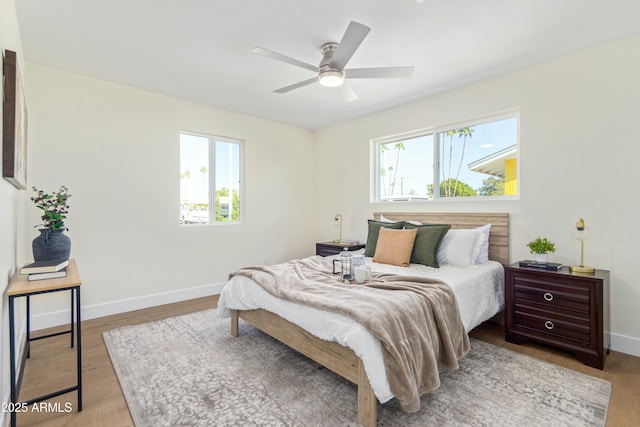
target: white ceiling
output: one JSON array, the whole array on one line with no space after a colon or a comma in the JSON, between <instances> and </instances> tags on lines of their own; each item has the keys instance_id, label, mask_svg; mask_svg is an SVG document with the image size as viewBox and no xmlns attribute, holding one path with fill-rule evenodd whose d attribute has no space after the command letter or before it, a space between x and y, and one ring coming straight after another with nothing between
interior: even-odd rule
<instances>
[{"instance_id":1,"label":"white ceiling","mask_svg":"<svg viewBox=\"0 0 640 427\"><path fill-rule=\"evenodd\" d=\"M196 102L311 129L317 129L465 84L640 32L640 0L426 0L421 3L411 0L58 0L16 0L25 58L29 61ZM411 80L375 79L351 80L349 84L361 99L346 104L334 90L315 84L284 94L272 93L276 89L314 76L310 71L252 53L252 47L260 46L315 65L321 60L320 45L330 41L339 42L351 19L371 27L371 31L349 63L348 68L414 65L416 70Z\"/></svg>"}]
</instances>

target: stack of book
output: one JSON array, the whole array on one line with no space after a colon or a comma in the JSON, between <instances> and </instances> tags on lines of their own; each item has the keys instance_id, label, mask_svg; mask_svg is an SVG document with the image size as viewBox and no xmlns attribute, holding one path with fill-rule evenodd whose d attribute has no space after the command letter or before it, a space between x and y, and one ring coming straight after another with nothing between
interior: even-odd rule
<instances>
[{"instance_id":1,"label":"stack of book","mask_svg":"<svg viewBox=\"0 0 640 427\"><path fill-rule=\"evenodd\" d=\"M25 265L20 269L19 273L23 275L28 275L28 280L30 281L65 277L67 273L65 268L69 265L69 260L53 260L49 261L40 261Z\"/></svg>"},{"instance_id":2,"label":"stack of book","mask_svg":"<svg viewBox=\"0 0 640 427\"><path fill-rule=\"evenodd\" d=\"M546 270L555 271L559 270L562 266L562 264L549 262L545 263L540 263L533 260L524 260L519 262L519 267L529 268L533 268Z\"/></svg>"}]
</instances>

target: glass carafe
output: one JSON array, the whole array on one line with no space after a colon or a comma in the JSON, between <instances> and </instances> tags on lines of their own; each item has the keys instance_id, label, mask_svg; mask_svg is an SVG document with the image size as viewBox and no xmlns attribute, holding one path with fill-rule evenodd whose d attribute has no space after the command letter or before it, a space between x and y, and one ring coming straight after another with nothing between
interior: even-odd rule
<instances>
[{"instance_id":1,"label":"glass carafe","mask_svg":"<svg viewBox=\"0 0 640 427\"><path fill-rule=\"evenodd\" d=\"M333 273L336 274L341 273L341 278L346 284L350 281L352 277L352 272L351 268L352 264L352 255L346 246L341 253L339 258L333 260ZM340 272L336 272L336 263L339 263L340 267Z\"/></svg>"}]
</instances>

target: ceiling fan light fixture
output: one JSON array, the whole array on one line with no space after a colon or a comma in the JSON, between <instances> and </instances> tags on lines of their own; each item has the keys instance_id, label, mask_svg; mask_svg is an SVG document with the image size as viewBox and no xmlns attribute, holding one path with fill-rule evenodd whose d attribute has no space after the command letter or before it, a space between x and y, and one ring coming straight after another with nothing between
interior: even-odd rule
<instances>
[{"instance_id":1,"label":"ceiling fan light fixture","mask_svg":"<svg viewBox=\"0 0 640 427\"><path fill-rule=\"evenodd\" d=\"M354 79L377 78L411 78L414 67L388 67L366 68L346 68L348 63L370 31L369 27L351 20L339 43L333 42L324 43L321 47L322 58L318 66L312 65L302 61L259 47L252 49L254 53L275 59L317 73L314 77L274 90L274 93L283 94L299 88L318 83L324 87L337 88L339 93L345 102L353 102L359 98L345 82L345 78Z\"/></svg>"},{"instance_id":2,"label":"ceiling fan light fixture","mask_svg":"<svg viewBox=\"0 0 640 427\"><path fill-rule=\"evenodd\" d=\"M321 71L319 74L319 82L322 86L329 87L337 87L343 85L345 75L344 72L335 70L330 70L328 71Z\"/></svg>"}]
</instances>

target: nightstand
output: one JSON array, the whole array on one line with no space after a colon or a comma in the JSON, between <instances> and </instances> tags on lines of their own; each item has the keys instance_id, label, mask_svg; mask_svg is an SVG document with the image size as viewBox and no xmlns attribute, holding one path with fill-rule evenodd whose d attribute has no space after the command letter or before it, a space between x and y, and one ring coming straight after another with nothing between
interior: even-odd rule
<instances>
[{"instance_id":1,"label":"nightstand","mask_svg":"<svg viewBox=\"0 0 640 427\"><path fill-rule=\"evenodd\" d=\"M324 256L328 256L338 254L343 251L345 247L350 251L355 251L364 248L365 244L348 245L346 244L336 244L332 242L320 242L316 244L316 255Z\"/></svg>"},{"instance_id":2,"label":"nightstand","mask_svg":"<svg viewBox=\"0 0 640 427\"><path fill-rule=\"evenodd\" d=\"M605 350L609 350L609 340L604 331L609 331L609 272L605 270L596 270L594 274L581 274L571 273L568 267L563 267L556 272L530 268L520 268L517 263L505 268L505 339L510 342L520 344L528 340L535 341L573 352L584 364L600 369L604 368Z\"/></svg>"}]
</instances>

